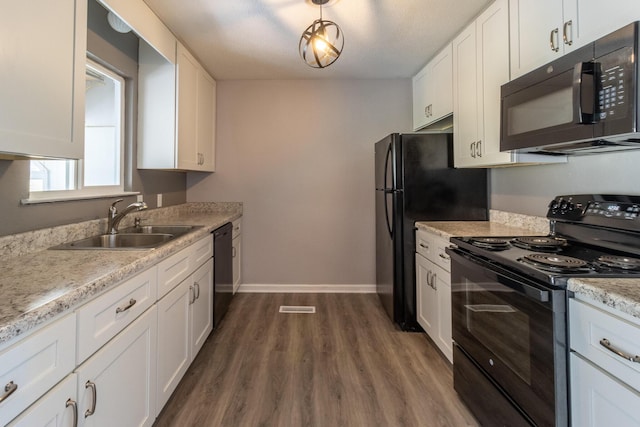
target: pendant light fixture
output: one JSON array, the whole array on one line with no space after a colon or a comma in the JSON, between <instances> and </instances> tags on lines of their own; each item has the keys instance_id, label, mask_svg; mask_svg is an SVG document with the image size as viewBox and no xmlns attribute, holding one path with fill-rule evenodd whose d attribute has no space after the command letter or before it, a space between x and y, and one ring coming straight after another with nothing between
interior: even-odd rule
<instances>
[{"instance_id":1,"label":"pendant light fixture","mask_svg":"<svg viewBox=\"0 0 640 427\"><path fill-rule=\"evenodd\" d=\"M314 20L312 24L303 32L299 42L299 51L302 58L307 65L316 68L324 68L330 65L336 61L342 52L344 43L344 39L343 32L337 24L331 21L323 20L322 13L322 6L330 1L328 0L309 0L314 4L320 6L320 19Z\"/></svg>"}]
</instances>

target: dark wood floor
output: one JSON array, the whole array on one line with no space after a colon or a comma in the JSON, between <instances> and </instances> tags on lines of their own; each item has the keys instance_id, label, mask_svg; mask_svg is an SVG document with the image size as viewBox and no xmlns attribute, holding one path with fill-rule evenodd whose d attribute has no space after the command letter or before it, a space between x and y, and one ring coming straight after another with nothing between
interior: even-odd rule
<instances>
[{"instance_id":1,"label":"dark wood floor","mask_svg":"<svg viewBox=\"0 0 640 427\"><path fill-rule=\"evenodd\" d=\"M476 422L459 400L453 389L451 367L423 334L400 332L394 328L381 307L375 294L237 294L219 329L211 335L156 422L155 426L284 426L391 426L477 426ZM279 305L316 305L317 314L279 314Z\"/></svg>"}]
</instances>

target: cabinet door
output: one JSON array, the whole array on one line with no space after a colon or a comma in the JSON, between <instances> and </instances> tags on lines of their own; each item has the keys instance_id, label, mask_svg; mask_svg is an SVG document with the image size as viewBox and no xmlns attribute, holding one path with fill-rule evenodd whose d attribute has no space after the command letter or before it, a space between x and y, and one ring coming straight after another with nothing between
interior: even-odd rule
<instances>
[{"instance_id":1,"label":"cabinet door","mask_svg":"<svg viewBox=\"0 0 640 427\"><path fill-rule=\"evenodd\" d=\"M2 13L0 19L0 39L2 43L2 58L0 68L0 152L39 156L82 158L84 149L84 109L87 9L87 1L62 0L56 1L35 0L31 1L2 1Z\"/></svg>"},{"instance_id":2,"label":"cabinet door","mask_svg":"<svg viewBox=\"0 0 640 427\"><path fill-rule=\"evenodd\" d=\"M241 282L241 267L242 251L242 247L241 236L239 235L232 239L232 254L233 284L233 293L235 294L238 290L240 286Z\"/></svg>"},{"instance_id":3,"label":"cabinet door","mask_svg":"<svg viewBox=\"0 0 640 427\"><path fill-rule=\"evenodd\" d=\"M473 165L476 157L476 145L478 138L477 70L476 49L476 23L474 22L462 31L453 41L453 75L454 81L453 85L454 105L454 158L456 167Z\"/></svg>"},{"instance_id":4,"label":"cabinet door","mask_svg":"<svg viewBox=\"0 0 640 427\"><path fill-rule=\"evenodd\" d=\"M509 27L508 0L497 0L476 19L477 87L478 117L477 121L478 131L478 140L475 152L478 163L485 165L511 163L511 154L507 152L500 152L501 98L501 85L509 81Z\"/></svg>"},{"instance_id":5,"label":"cabinet door","mask_svg":"<svg viewBox=\"0 0 640 427\"><path fill-rule=\"evenodd\" d=\"M191 276L157 302L158 314L158 329L162 332L158 335L157 372L157 407L159 412L171 395L186 371L191 361L190 350L189 323L189 307L193 297L192 281Z\"/></svg>"},{"instance_id":6,"label":"cabinet door","mask_svg":"<svg viewBox=\"0 0 640 427\"><path fill-rule=\"evenodd\" d=\"M197 96L197 152L198 170L212 172L215 170L215 134L216 112L216 83L201 67L198 73Z\"/></svg>"},{"instance_id":7,"label":"cabinet door","mask_svg":"<svg viewBox=\"0 0 640 427\"><path fill-rule=\"evenodd\" d=\"M155 382L156 376L157 311L153 306L103 347L76 370L78 377L79 405L79 424L89 426L152 426L156 416ZM91 414L93 407L95 411Z\"/></svg>"},{"instance_id":8,"label":"cabinet door","mask_svg":"<svg viewBox=\"0 0 640 427\"><path fill-rule=\"evenodd\" d=\"M426 126L428 122L428 113L427 109L428 101L430 97L428 93L429 89L429 63L424 68L415 75L412 80L413 118L413 129L418 130Z\"/></svg>"},{"instance_id":9,"label":"cabinet door","mask_svg":"<svg viewBox=\"0 0 640 427\"><path fill-rule=\"evenodd\" d=\"M453 363L452 330L451 305L451 280L450 273L435 264L432 271L436 294L437 294L437 329L432 337L438 347L451 363Z\"/></svg>"},{"instance_id":10,"label":"cabinet door","mask_svg":"<svg viewBox=\"0 0 640 427\"><path fill-rule=\"evenodd\" d=\"M77 379L75 374L70 374L62 381L19 416L8 425L12 427L77 427L75 421L78 417L77 408Z\"/></svg>"},{"instance_id":11,"label":"cabinet door","mask_svg":"<svg viewBox=\"0 0 640 427\"><path fill-rule=\"evenodd\" d=\"M199 65L195 58L187 51L185 47L178 43L177 54L177 103L178 107L177 128L178 160L177 169L194 170L198 168L197 130L197 105L198 83L198 71Z\"/></svg>"},{"instance_id":12,"label":"cabinet door","mask_svg":"<svg viewBox=\"0 0 640 427\"><path fill-rule=\"evenodd\" d=\"M511 73L513 79L562 55L564 47L562 38L563 24L563 2L558 0L510 0L510 32L511 54Z\"/></svg>"},{"instance_id":13,"label":"cabinet door","mask_svg":"<svg viewBox=\"0 0 640 427\"><path fill-rule=\"evenodd\" d=\"M431 98L429 102L432 106L432 113L429 122L434 122L441 119L446 116L452 114L453 110L453 86L452 44L450 43L431 61L432 67L432 83Z\"/></svg>"},{"instance_id":14,"label":"cabinet door","mask_svg":"<svg viewBox=\"0 0 640 427\"><path fill-rule=\"evenodd\" d=\"M573 427L596 427L605 426L628 427L637 427L640 419L640 393L623 384L572 352L570 359L571 401L571 415Z\"/></svg>"},{"instance_id":15,"label":"cabinet door","mask_svg":"<svg viewBox=\"0 0 640 427\"><path fill-rule=\"evenodd\" d=\"M574 45L579 46L594 40L620 28L634 21L640 20L640 1L634 0L608 0L605 5L601 1L593 0L574 0L579 2L579 6L576 11L579 28L573 28Z\"/></svg>"},{"instance_id":16,"label":"cabinet door","mask_svg":"<svg viewBox=\"0 0 640 427\"><path fill-rule=\"evenodd\" d=\"M193 360L201 348L207 338L213 329L213 259L212 258L200 267L193 275L193 281L194 291L192 301L190 308L190 326L191 360Z\"/></svg>"},{"instance_id":17,"label":"cabinet door","mask_svg":"<svg viewBox=\"0 0 640 427\"><path fill-rule=\"evenodd\" d=\"M434 265L428 260L420 255L416 254L416 279L418 310L418 322L429 336L434 340L437 333L438 309L438 300L436 291L433 285L433 269Z\"/></svg>"}]
</instances>

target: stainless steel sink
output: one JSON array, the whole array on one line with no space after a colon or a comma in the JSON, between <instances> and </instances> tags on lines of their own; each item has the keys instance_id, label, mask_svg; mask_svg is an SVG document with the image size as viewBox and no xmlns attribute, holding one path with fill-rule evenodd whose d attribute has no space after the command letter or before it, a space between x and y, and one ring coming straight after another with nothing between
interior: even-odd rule
<instances>
[{"instance_id":1,"label":"stainless steel sink","mask_svg":"<svg viewBox=\"0 0 640 427\"><path fill-rule=\"evenodd\" d=\"M123 233L148 234L154 234L158 233L165 234L171 234L175 236L179 236L187 233L203 226L185 225L142 225L140 226L132 227L122 230Z\"/></svg>"},{"instance_id":2,"label":"stainless steel sink","mask_svg":"<svg viewBox=\"0 0 640 427\"><path fill-rule=\"evenodd\" d=\"M56 246L50 249L127 249L131 250L142 249L149 249L157 247L175 238L175 235L166 233L120 233L116 234L105 234L93 236L72 242Z\"/></svg>"}]
</instances>

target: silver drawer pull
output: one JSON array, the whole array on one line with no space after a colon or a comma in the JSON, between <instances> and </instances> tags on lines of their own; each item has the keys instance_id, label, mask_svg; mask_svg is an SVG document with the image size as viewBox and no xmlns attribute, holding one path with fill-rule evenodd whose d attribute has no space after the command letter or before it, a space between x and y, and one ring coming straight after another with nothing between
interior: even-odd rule
<instances>
[{"instance_id":1,"label":"silver drawer pull","mask_svg":"<svg viewBox=\"0 0 640 427\"><path fill-rule=\"evenodd\" d=\"M85 417L86 418L94 414L95 412L97 401L97 395L96 384L88 380L85 384L85 388L91 388L92 392L92 404L91 408L86 410L84 415Z\"/></svg>"},{"instance_id":2,"label":"silver drawer pull","mask_svg":"<svg viewBox=\"0 0 640 427\"><path fill-rule=\"evenodd\" d=\"M429 246L422 243L419 243L419 246L425 249L429 249Z\"/></svg>"},{"instance_id":3,"label":"silver drawer pull","mask_svg":"<svg viewBox=\"0 0 640 427\"><path fill-rule=\"evenodd\" d=\"M130 299L128 304L124 307L117 307L116 312L116 314L127 311L135 305L137 301L136 300L132 298L133 299Z\"/></svg>"},{"instance_id":4,"label":"silver drawer pull","mask_svg":"<svg viewBox=\"0 0 640 427\"><path fill-rule=\"evenodd\" d=\"M7 399L7 398L17 390L18 386L19 385L15 384L12 380L7 384L6 384L4 389L5 393L1 396L0 397L0 403Z\"/></svg>"},{"instance_id":5,"label":"silver drawer pull","mask_svg":"<svg viewBox=\"0 0 640 427\"><path fill-rule=\"evenodd\" d=\"M449 261L450 259L451 258L447 255L442 253L439 253L439 257L445 260Z\"/></svg>"},{"instance_id":6,"label":"silver drawer pull","mask_svg":"<svg viewBox=\"0 0 640 427\"><path fill-rule=\"evenodd\" d=\"M635 355L635 356L632 355L614 347L607 338L603 338L598 342L605 348L615 354L625 359L636 363L640 363L640 356Z\"/></svg>"},{"instance_id":7,"label":"silver drawer pull","mask_svg":"<svg viewBox=\"0 0 640 427\"><path fill-rule=\"evenodd\" d=\"M72 425L73 427L77 427L78 423L77 410L77 402L69 398L66 402L65 407L67 407L71 406L73 411L73 421Z\"/></svg>"}]
</instances>

